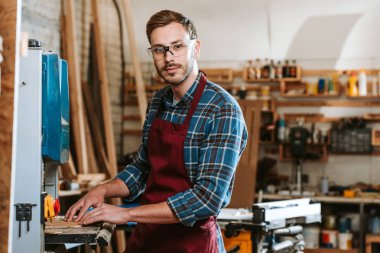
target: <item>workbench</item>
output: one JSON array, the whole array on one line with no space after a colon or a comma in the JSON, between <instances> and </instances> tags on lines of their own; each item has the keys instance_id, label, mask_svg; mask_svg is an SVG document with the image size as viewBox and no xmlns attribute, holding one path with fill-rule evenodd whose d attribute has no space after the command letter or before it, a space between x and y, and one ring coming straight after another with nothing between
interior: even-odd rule
<instances>
[{"instance_id":1,"label":"workbench","mask_svg":"<svg viewBox=\"0 0 380 253\"><path fill-rule=\"evenodd\" d=\"M311 196L312 199L326 205L328 204L345 205L357 205L359 210L360 219L359 244L359 252L364 253L365 249L366 241L365 243L366 228L365 221L366 217L365 212L365 206L372 205L380 205L380 197L365 196L361 197L360 196L354 197L330 196ZM271 201L300 198L300 196L281 195L275 194L268 194L264 193L261 198L266 201ZM261 196L258 192L255 196Z\"/></svg>"},{"instance_id":2,"label":"workbench","mask_svg":"<svg viewBox=\"0 0 380 253\"><path fill-rule=\"evenodd\" d=\"M68 222L63 220L63 216L60 216L50 221L45 222L45 244L64 244L68 243L87 244L97 244L101 246L108 246L111 240L111 237L116 225L108 223L100 223L92 224L88 226L83 226L74 222Z\"/></svg>"}]
</instances>

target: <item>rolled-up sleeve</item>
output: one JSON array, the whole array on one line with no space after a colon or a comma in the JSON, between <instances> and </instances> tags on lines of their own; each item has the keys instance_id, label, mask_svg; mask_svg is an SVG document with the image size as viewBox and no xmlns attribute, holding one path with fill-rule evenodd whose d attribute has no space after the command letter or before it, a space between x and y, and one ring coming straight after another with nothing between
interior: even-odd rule
<instances>
[{"instance_id":1,"label":"rolled-up sleeve","mask_svg":"<svg viewBox=\"0 0 380 253\"><path fill-rule=\"evenodd\" d=\"M155 115L155 110L150 110L152 104L150 103L147 108L146 120L145 118L142 134L143 135L141 147L140 146L136 156L131 163L126 166L122 171L117 174L115 178L122 180L127 186L130 192L129 196L123 199L129 201L133 201L142 194L145 190L146 184L146 180L151 169L151 167L148 158L147 146L148 140L148 135L153 115Z\"/></svg>"},{"instance_id":2,"label":"rolled-up sleeve","mask_svg":"<svg viewBox=\"0 0 380 253\"><path fill-rule=\"evenodd\" d=\"M234 175L240 156L246 145L247 135L247 130L240 107L234 103L227 103L219 107L213 115L207 122L205 129L205 136L199 151L199 156L197 172L197 176L192 188L168 198L167 203L171 209L179 219L181 223L187 226L191 226L198 220L204 219L218 214L221 208L225 207L229 203L233 183Z\"/></svg>"},{"instance_id":3,"label":"rolled-up sleeve","mask_svg":"<svg viewBox=\"0 0 380 253\"><path fill-rule=\"evenodd\" d=\"M116 177L124 182L127 186L131 194L124 200L130 201L134 201L145 189L147 176L150 170L150 166L147 157L146 145L142 144L139 149L137 156L134 158L133 162L127 165Z\"/></svg>"}]
</instances>

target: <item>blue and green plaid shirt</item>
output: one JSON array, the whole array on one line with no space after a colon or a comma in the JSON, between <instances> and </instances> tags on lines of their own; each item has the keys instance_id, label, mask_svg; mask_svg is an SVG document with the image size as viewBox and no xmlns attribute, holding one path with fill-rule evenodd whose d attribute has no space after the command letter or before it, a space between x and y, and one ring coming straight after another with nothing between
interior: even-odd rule
<instances>
[{"instance_id":1,"label":"blue and green plaid shirt","mask_svg":"<svg viewBox=\"0 0 380 253\"><path fill-rule=\"evenodd\" d=\"M219 86L207 80L204 92L191 120L184 146L184 157L186 169L194 188L192 188L168 198L167 203L183 225L192 226L196 221L217 215L230 201L234 178L234 173L241 155L246 145L248 134L242 112L236 100L227 92ZM127 200L132 201L144 192L147 177L151 168L147 156L147 150L149 131L163 96L163 105L159 117L164 120L182 124L186 117L196 88L200 79L200 74L197 79L191 87L178 103L173 104L173 94L169 86L157 92L152 99L149 108L143 128L143 139L137 155L133 161L121 172L116 177L124 181L130 190L130 195ZM221 252L225 252L223 247L219 247ZM221 242L221 235L219 230L219 242Z\"/></svg>"}]
</instances>

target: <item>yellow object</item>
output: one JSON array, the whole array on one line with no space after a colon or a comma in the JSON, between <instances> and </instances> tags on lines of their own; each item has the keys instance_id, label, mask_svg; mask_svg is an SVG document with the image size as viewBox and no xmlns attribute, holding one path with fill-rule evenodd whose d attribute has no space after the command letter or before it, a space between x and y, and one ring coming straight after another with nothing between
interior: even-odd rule
<instances>
[{"instance_id":1,"label":"yellow object","mask_svg":"<svg viewBox=\"0 0 380 253\"><path fill-rule=\"evenodd\" d=\"M349 78L348 87L348 95L351 96L358 96L357 79L356 73L354 71Z\"/></svg>"},{"instance_id":2,"label":"yellow object","mask_svg":"<svg viewBox=\"0 0 380 253\"><path fill-rule=\"evenodd\" d=\"M224 244L226 251L228 251L232 249L237 246L239 246L240 250L237 252L242 253L252 253L252 249L251 232L247 231L241 231L237 236L229 238L226 238L224 234L224 229L222 232Z\"/></svg>"},{"instance_id":3,"label":"yellow object","mask_svg":"<svg viewBox=\"0 0 380 253\"><path fill-rule=\"evenodd\" d=\"M45 219L51 219L55 217L54 204L54 200L52 196L51 195L47 195L44 200L44 215Z\"/></svg>"},{"instance_id":4,"label":"yellow object","mask_svg":"<svg viewBox=\"0 0 380 253\"><path fill-rule=\"evenodd\" d=\"M345 197L355 197L355 191L351 190L344 190L343 195Z\"/></svg>"}]
</instances>

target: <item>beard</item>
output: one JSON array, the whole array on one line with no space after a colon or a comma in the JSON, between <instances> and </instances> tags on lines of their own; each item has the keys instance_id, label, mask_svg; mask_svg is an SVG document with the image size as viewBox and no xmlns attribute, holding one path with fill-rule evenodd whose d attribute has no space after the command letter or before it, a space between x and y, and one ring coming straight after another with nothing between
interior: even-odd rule
<instances>
[{"instance_id":1,"label":"beard","mask_svg":"<svg viewBox=\"0 0 380 253\"><path fill-rule=\"evenodd\" d=\"M155 62L155 67L159 76L169 84L173 86L178 86L188 78L194 66L194 57L191 58L190 62L189 60L190 64L183 65L178 63L170 62L166 64L162 67L160 68ZM171 68L173 67L177 68L177 69L176 73L171 74L166 72L166 69Z\"/></svg>"}]
</instances>

